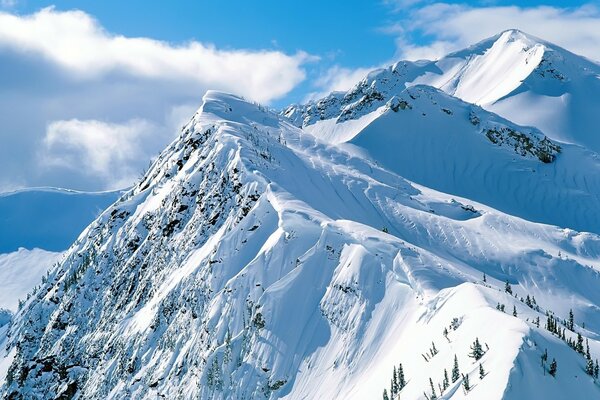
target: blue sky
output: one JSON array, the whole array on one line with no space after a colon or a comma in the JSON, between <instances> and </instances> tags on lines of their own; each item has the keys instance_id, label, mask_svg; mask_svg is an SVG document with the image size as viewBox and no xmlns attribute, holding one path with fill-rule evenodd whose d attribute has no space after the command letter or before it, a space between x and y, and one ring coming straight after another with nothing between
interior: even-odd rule
<instances>
[{"instance_id":1,"label":"blue sky","mask_svg":"<svg viewBox=\"0 0 600 400\"><path fill-rule=\"evenodd\" d=\"M194 112L207 88L225 90L277 107L318 97L334 90L346 90L372 69L403 59L436 58L510 28L517 28L596 60L600 60L600 2L534 1L522 2L496 1L434 2L425 0L273 1L108 1L70 1L0 0L0 171L0 191L33 186L57 186L89 190L113 189L130 185L149 162L177 133L178 127Z\"/></svg>"}]
</instances>

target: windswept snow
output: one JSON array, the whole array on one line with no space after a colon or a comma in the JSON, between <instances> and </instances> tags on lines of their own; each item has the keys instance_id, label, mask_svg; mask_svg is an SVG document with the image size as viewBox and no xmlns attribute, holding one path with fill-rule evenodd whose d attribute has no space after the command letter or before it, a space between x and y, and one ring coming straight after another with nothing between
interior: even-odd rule
<instances>
[{"instance_id":1,"label":"windswept snow","mask_svg":"<svg viewBox=\"0 0 600 400\"><path fill-rule=\"evenodd\" d=\"M408 130L401 150L393 133L376 128L378 123L408 128L430 118L449 127L445 135L432 131L444 143L468 143L462 157L473 161L477 150L482 161L466 171L475 174L486 157L517 168L535 168L537 172L525 171L542 182L544 159L553 167L571 152L565 147L558 153L537 129L501 130L514 124L433 90L417 87L376 109L379 117L365 124L356 136L339 133L354 144L334 146L261 107L225 93L208 92L199 111L138 184L90 225L13 320L6 351L15 357L1 393L6 397L48 399L60 397L135 399L174 398L239 399L381 398L384 389L389 389L393 367L402 363L407 380L401 399L423 399L432 378L438 398L518 399L532 387L547 387L545 399L570 398L574 386L584 399L600 396L600 388L583 370L585 359L544 328L546 313L566 319L571 308L576 316L574 330L587 337L593 358L600 357L600 291L600 236L528 221L470 199L440 192L406 181L394 160L376 161L376 148L408 158L423 154L408 146L418 132ZM461 378L440 393L444 368L450 374L455 354L462 374L470 376L471 392L463 391ZM545 350L560 363L556 379L540 366L540 358ZM486 354L476 362L468 356L474 339L479 338ZM438 146L425 130L422 146ZM527 296L536 298L535 308L520 300ZM480 363L488 373L481 381L477 375ZM476 127L468 117L471 110L479 120ZM494 181L483 172L482 183ZM508 281L514 295L504 291ZM496 144L485 136L491 130Z\"/></svg>"}]
</instances>

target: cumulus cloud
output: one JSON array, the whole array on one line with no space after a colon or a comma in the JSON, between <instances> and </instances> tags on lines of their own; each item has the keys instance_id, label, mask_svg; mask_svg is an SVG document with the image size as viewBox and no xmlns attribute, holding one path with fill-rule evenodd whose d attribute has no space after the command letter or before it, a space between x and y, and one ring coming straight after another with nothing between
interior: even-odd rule
<instances>
[{"instance_id":1,"label":"cumulus cloud","mask_svg":"<svg viewBox=\"0 0 600 400\"><path fill-rule=\"evenodd\" d=\"M42 164L46 167L56 167L69 170L82 171L90 177L101 180L104 186L109 189L117 189L129 185L141 172L134 167L140 159L149 160L159 144L158 126L146 120L134 119L121 124L102 122L104 121L71 119L62 121L55 121L49 124L44 138L44 147L41 157Z\"/></svg>"},{"instance_id":2,"label":"cumulus cloud","mask_svg":"<svg viewBox=\"0 0 600 400\"><path fill-rule=\"evenodd\" d=\"M0 10L0 166L0 191L22 186L51 185L87 190L99 190L132 184L151 157L156 154L177 135L178 130L199 106L202 96L207 89L225 90L267 104L285 95L305 78L304 64L315 59L302 52L288 54L275 50L220 49L208 44L195 41L178 45L148 38L134 38L117 35L107 31L92 16L80 11L58 11L53 8L46 8L30 15L18 15Z\"/></svg>"},{"instance_id":3,"label":"cumulus cloud","mask_svg":"<svg viewBox=\"0 0 600 400\"><path fill-rule=\"evenodd\" d=\"M398 58L413 59L425 58L436 59L453 50L457 50L505 30L515 28L551 42L594 60L600 60L600 11L596 6L586 5L575 8L565 8L546 6L527 7L511 6L495 6L479 7L442 3L436 3L413 11L401 24L403 30L398 32ZM429 39L423 44L415 44L411 38L414 33Z\"/></svg>"},{"instance_id":4,"label":"cumulus cloud","mask_svg":"<svg viewBox=\"0 0 600 400\"><path fill-rule=\"evenodd\" d=\"M0 46L24 53L40 55L75 74L82 79L92 79L115 70L151 79L184 80L236 92L262 102L268 102L287 93L306 76L300 65L309 57L303 52L291 56L278 51L220 50L212 46L194 42L179 46L146 38L131 38L108 33L89 15L81 11L58 12L52 8L46 8L32 15L20 16L8 13L0 13Z\"/></svg>"}]
</instances>

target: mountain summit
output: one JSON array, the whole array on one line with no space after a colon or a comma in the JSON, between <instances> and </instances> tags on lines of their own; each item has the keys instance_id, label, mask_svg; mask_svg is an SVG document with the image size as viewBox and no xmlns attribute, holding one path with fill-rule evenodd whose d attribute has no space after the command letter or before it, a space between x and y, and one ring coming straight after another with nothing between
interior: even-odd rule
<instances>
[{"instance_id":1,"label":"mountain summit","mask_svg":"<svg viewBox=\"0 0 600 400\"><path fill-rule=\"evenodd\" d=\"M479 45L436 62L402 63L372 73L347 93L337 93L312 104L288 108L282 116L233 95L212 91L175 141L166 148L138 184L105 211L83 233L10 320L0 325L0 376L6 376L0 392L5 399L282 399L433 399L553 399L598 397L596 359L600 357L600 290L600 236L567 228L568 224L598 229L598 158L592 150L559 141L537 128L523 126L447 93L449 86L474 93L476 81L493 83L491 58L520 60L522 52L538 58L542 43L525 48L511 39L517 32L504 33L486 51ZM442 90L419 81L445 76L462 77ZM501 92L482 87L482 98L492 98ZM536 222L545 218L558 226Z\"/></svg>"},{"instance_id":2,"label":"mountain summit","mask_svg":"<svg viewBox=\"0 0 600 400\"><path fill-rule=\"evenodd\" d=\"M600 151L600 135L596 134L594 127L600 126L600 117L596 111L600 105L600 65L555 45L516 30L509 30L462 50L452 53L436 61L399 62L387 68L374 71L346 93L334 93L326 97L303 106L291 106L284 113L300 126L307 126L323 119L338 118L342 120L355 119L383 105L391 95L396 95L409 86L423 84L438 88L453 96L485 108L521 125L535 126L551 138L586 147L594 151Z\"/></svg>"}]
</instances>

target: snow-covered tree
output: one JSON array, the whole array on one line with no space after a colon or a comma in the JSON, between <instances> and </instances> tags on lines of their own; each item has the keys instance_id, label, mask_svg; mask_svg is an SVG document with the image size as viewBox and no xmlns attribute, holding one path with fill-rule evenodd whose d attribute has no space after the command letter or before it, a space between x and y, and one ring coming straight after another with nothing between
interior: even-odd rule
<instances>
[{"instance_id":1,"label":"snow-covered tree","mask_svg":"<svg viewBox=\"0 0 600 400\"><path fill-rule=\"evenodd\" d=\"M389 397L386 389L384 389L383 394L383 400L390 400L390 398Z\"/></svg>"},{"instance_id":2,"label":"snow-covered tree","mask_svg":"<svg viewBox=\"0 0 600 400\"><path fill-rule=\"evenodd\" d=\"M557 363L554 357L550 365L549 372L553 377L556 376L557 370Z\"/></svg>"},{"instance_id":3,"label":"snow-covered tree","mask_svg":"<svg viewBox=\"0 0 600 400\"><path fill-rule=\"evenodd\" d=\"M507 279L507 281L505 283L505 292L510 294L512 295L513 293L512 288L510 284Z\"/></svg>"},{"instance_id":4,"label":"snow-covered tree","mask_svg":"<svg viewBox=\"0 0 600 400\"><path fill-rule=\"evenodd\" d=\"M444 369L444 376L442 384L443 391L445 391L449 386L449 380L448 373L446 369Z\"/></svg>"},{"instance_id":5,"label":"snow-covered tree","mask_svg":"<svg viewBox=\"0 0 600 400\"><path fill-rule=\"evenodd\" d=\"M399 390L401 390L406 386L406 382L403 370L403 367L401 363L400 362L398 369L398 384Z\"/></svg>"},{"instance_id":6,"label":"snow-covered tree","mask_svg":"<svg viewBox=\"0 0 600 400\"><path fill-rule=\"evenodd\" d=\"M572 331L574 330L574 315L572 309L570 309L569 314L567 325L567 328Z\"/></svg>"},{"instance_id":7,"label":"snow-covered tree","mask_svg":"<svg viewBox=\"0 0 600 400\"><path fill-rule=\"evenodd\" d=\"M458 362L456 354L454 358L454 363L452 371L452 381L453 383L460 379L460 372Z\"/></svg>"},{"instance_id":8,"label":"snow-covered tree","mask_svg":"<svg viewBox=\"0 0 600 400\"><path fill-rule=\"evenodd\" d=\"M481 363L479 365L479 378L482 379L485 377L486 373Z\"/></svg>"},{"instance_id":9,"label":"snow-covered tree","mask_svg":"<svg viewBox=\"0 0 600 400\"><path fill-rule=\"evenodd\" d=\"M431 391L430 399L432 400L437 399L437 397L435 389L433 382L431 378L429 378Z\"/></svg>"},{"instance_id":10,"label":"snow-covered tree","mask_svg":"<svg viewBox=\"0 0 600 400\"><path fill-rule=\"evenodd\" d=\"M590 357L587 361L585 370L587 374L593 377L594 375L594 363L592 359Z\"/></svg>"},{"instance_id":11,"label":"snow-covered tree","mask_svg":"<svg viewBox=\"0 0 600 400\"><path fill-rule=\"evenodd\" d=\"M478 338L476 338L470 348L471 348L471 352L469 353L469 357L473 357L476 361L482 358L484 354L484 352Z\"/></svg>"},{"instance_id":12,"label":"snow-covered tree","mask_svg":"<svg viewBox=\"0 0 600 400\"><path fill-rule=\"evenodd\" d=\"M466 375L462 375L463 381L463 386L466 392L469 392L471 388L470 385L469 379L469 375L468 374Z\"/></svg>"}]
</instances>

